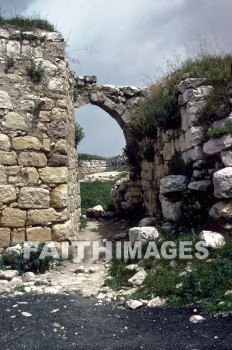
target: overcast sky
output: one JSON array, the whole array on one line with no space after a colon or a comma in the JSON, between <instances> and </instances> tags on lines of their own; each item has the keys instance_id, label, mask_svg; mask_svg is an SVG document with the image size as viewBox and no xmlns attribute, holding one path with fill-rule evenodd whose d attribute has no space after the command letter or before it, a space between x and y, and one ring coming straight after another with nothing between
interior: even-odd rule
<instances>
[{"instance_id":1,"label":"overcast sky","mask_svg":"<svg viewBox=\"0 0 232 350\"><path fill-rule=\"evenodd\" d=\"M172 57L174 51L184 53L186 45L192 47L197 43L192 41L193 37L206 36L216 37L222 49L226 52L232 52L231 34L232 30L232 0L65 0L0 0L1 13L5 15L18 13L22 10L24 14L39 13L54 23L63 34L68 43L67 49L71 64L71 68L79 75L96 75L100 84L129 85L141 86L146 85L153 80L157 73L157 68L163 67L166 59ZM107 114L96 107L88 105L76 110L76 118L85 130L86 137L79 147L82 152L95 153L108 156L120 153L124 143L122 132L114 120Z\"/></svg>"}]
</instances>

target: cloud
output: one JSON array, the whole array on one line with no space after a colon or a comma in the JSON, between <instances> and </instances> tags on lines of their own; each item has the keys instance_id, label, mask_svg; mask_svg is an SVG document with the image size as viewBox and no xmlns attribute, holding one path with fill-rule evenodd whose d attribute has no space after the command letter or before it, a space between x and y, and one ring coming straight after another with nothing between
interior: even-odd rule
<instances>
[{"instance_id":1,"label":"cloud","mask_svg":"<svg viewBox=\"0 0 232 350\"><path fill-rule=\"evenodd\" d=\"M96 74L99 84L132 85L141 86L154 79L157 67L165 67L166 58L172 57L174 50L185 53L185 46L194 47L195 43L191 38L212 34L214 46L214 34L218 39L220 46L227 52L231 51L231 39L232 23L231 19L232 7L232 0L143 0L65 0L25 0L23 1L15 1L15 6L27 6L27 13L39 12L56 24L68 41L68 55L79 63L71 62L71 67L79 75ZM102 126L103 134L107 134L117 129L117 125L108 127L108 119L103 117L104 122ZM101 153L105 150L100 145L94 150ZM0 0L0 4L4 1L4 7L9 9L8 3L4 0ZM92 114L97 109L93 107ZM111 153L116 153L114 148Z\"/></svg>"}]
</instances>

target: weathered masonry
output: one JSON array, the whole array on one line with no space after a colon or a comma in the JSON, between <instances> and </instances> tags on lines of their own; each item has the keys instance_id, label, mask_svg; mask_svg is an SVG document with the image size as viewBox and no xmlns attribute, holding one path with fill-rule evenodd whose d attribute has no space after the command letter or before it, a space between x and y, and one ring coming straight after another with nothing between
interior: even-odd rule
<instances>
[{"instance_id":1,"label":"weathered masonry","mask_svg":"<svg viewBox=\"0 0 232 350\"><path fill-rule=\"evenodd\" d=\"M28 240L48 241L46 240L62 241L68 239L75 239L78 233L80 212L80 203L77 162L77 157L74 139L74 107L79 107L84 104L91 103L100 107L116 120L122 128L129 117L128 109L136 99L144 94L144 90L133 87L124 87L102 86L96 84L96 80L90 77L74 78L70 71L64 48L64 40L59 33L38 30L34 32L22 32L14 28L0 30L0 181L0 249ZM77 101L74 97L74 91L77 91Z\"/></svg>"}]
</instances>

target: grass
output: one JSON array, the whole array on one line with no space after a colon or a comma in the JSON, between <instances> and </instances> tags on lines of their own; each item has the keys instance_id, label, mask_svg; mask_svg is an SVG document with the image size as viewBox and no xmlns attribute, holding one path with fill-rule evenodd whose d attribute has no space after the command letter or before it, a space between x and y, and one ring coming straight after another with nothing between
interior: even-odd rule
<instances>
[{"instance_id":1,"label":"grass","mask_svg":"<svg viewBox=\"0 0 232 350\"><path fill-rule=\"evenodd\" d=\"M212 250L210 249L209 261L193 259L189 261L175 259L176 264L170 268L170 261L162 258L158 260L153 259L143 260L143 267L147 272L147 276L143 284L130 298L137 299L151 299L158 296L167 300L166 307L177 308L192 305L201 305L206 313L216 316L223 315L227 315L232 313L232 293L228 292L232 290L232 241L229 241L224 247ZM126 266L127 262L114 259L111 263L109 270L111 278L106 280L105 284L116 290L120 290L128 280L136 271L127 271ZM192 235L174 239L175 243L181 240L191 240L196 243L198 236L193 233ZM190 262L191 270L185 268Z\"/></svg>"},{"instance_id":2,"label":"grass","mask_svg":"<svg viewBox=\"0 0 232 350\"><path fill-rule=\"evenodd\" d=\"M232 122L226 122L224 126L215 128L208 128L206 131L205 135L205 139L215 138L219 138L226 134L231 134L232 132Z\"/></svg>"},{"instance_id":3,"label":"grass","mask_svg":"<svg viewBox=\"0 0 232 350\"><path fill-rule=\"evenodd\" d=\"M91 181L85 182L81 182L80 187L82 213L85 214L88 208L91 208L97 205L102 205L105 210L112 205L112 202L111 189L115 182L115 180L106 181L102 181L96 180L97 181L89 182Z\"/></svg>"},{"instance_id":4,"label":"grass","mask_svg":"<svg viewBox=\"0 0 232 350\"><path fill-rule=\"evenodd\" d=\"M106 210L111 210L113 209L113 205L111 193L112 186L114 185L116 181L126 176L128 172L122 172L122 173L118 175L115 179L111 180L103 181L98 180L92 181L81 182L80 185L81 204L82 212L83 215L86 214L87 209L93 207L97 205L102 205L105 211Z\"/></svg>"},{"instance_id":5,"label":"grass","mask_svg":"<svg viewBox=\"0 0 232 350\"><path fill-rule=\"evenodd\" d=\"M26 16L16 15L9 18L6 18L0 15L0 26L3 27L7 27L12 26L23 31L33 31L37 29L39 29L47 31L56 31L56 30L53 24L51 24L48 20L44 19L41 18L39 14L35 13L34 14L30 16Z\"/></svg>"}]
</instances>

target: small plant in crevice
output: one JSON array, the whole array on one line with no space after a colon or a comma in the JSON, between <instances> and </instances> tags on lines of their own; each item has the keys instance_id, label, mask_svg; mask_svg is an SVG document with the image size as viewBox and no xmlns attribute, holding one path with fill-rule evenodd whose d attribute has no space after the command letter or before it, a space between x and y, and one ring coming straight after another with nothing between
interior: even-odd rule
<instances>
[{"instance_id":1,"label":"small plant in crevice","mask_svg":"<svg viewBox=\"0 0 232 350\"><path fill-rule=\"evenodd\" d=\"M140 145L142 158L148 161L149 162L153 162L154 160L155 151L154 150L154 140L152 139L145 138L141 143Z\"/></svg>"},{"instance_id":2,"label":"small plant in crevice","mask_svg":"<svg viewBox=\"0 0 232 350\"><path fill-rule=\"evenodd\" d=\"M203 191L192 191L190 190L188 191L182 195L183 205L183 220L184 224L188 227L193 227L191 228L197 229L203 225L204 223L208 221L208 213L210 209L215 202L215 198L214 198L213 194L207 193Z\"/></svg>"},{"instance_id":3,"label":"small plant in crevice","mask_svg":"<svg viewBox=\"0 0 232 350\"><path fill-rule=\"evenodd\" d=\"M225 121L225 125L221 127L211 128L206 129L205 136L205 140L207 140L211 138L219 138L227 134L231 134L232 132L232 122L228 122L230 121L226 122Z\"/></svg>"},{"instance_id":4,"label":"small plant in crevice","mask_svg":"<svg viewBox=\"0 0 232 350\"><path fill-rule=\"evenodd\" d=\"M190 177L192 176L193 168L192 162L188 161L190 162L185 163L181 156L181 154L180 152L176 152L168 163L169 173L171 175L184 175L188 177Z\"/></svg>"},{"instance_id":5,"label":"small plant in crevice","mask_svg":"<svg viewBox=\"0 0 232 350\"><path fill-rule=\"evenodd\" d=\"M76 102L78 97L77 89L75 88L73 88L72 93L72 98L74 102Z\"/></svg>"},{"instance_id":6,"label":"small plant in crevice","mask_svg":"<svg viewBox=\"0 0 232 350\"><path fill-rule=\"evenodd\" d=\"M34 83L39 83L45 75L45 70L43 66L42 65L42 61L38 63L34 62L36 61L31 60L30 64L31 65L26 68L27 72L27 74L31 79Z\"/></svg>"},{"instance_id":7,"label":"small plant in crevice","mask_svg":"<svg viewBox=\"0 0 232 350\"><path fill-rule=\"evenodd\" d=\"M80 230L84 230L87 226L88 225L87 220L85 216L81 215L80 218Z\"/></svg>"},{"instance_id":8,"label":"small plant in crevice","mask_svg":"<svg viewBox=\"0 0 232 350\"><path fill-rule=\"evenodd\" d=\"M75 123L75 146L77 146L82 140L85 136L85 134L83 128L77 123Z\"/></svg>"},{"instance_id":9,"label":"small plant in crevice","mask_svg":"<svg viewBox=\"0 0 232 350\"><path fill-rule=\"evenodd\" d=\"M34 12L31 16L26 16L15 14L17 15L7 18L6 18L1 15L0 16L0 26L3 27L13 26L16 27L22 31L33 31L37 29L39 29L47 31L52 31L52 32L56 30L54 26L47 20L40 17L40 14Z\"/></svg>"},{"instance_id":10,"label":"small plant in crevice","mask_svg":"<svg viewBox=\"0 0 232 350\"><path fill-rule=\"evenodd\" d=\"M13 67L15 62L14 61L13 57L11 56L7 56L5 64L5 67L4 72L7 74L12 67Z\"/></svg>"}]
</instances>

